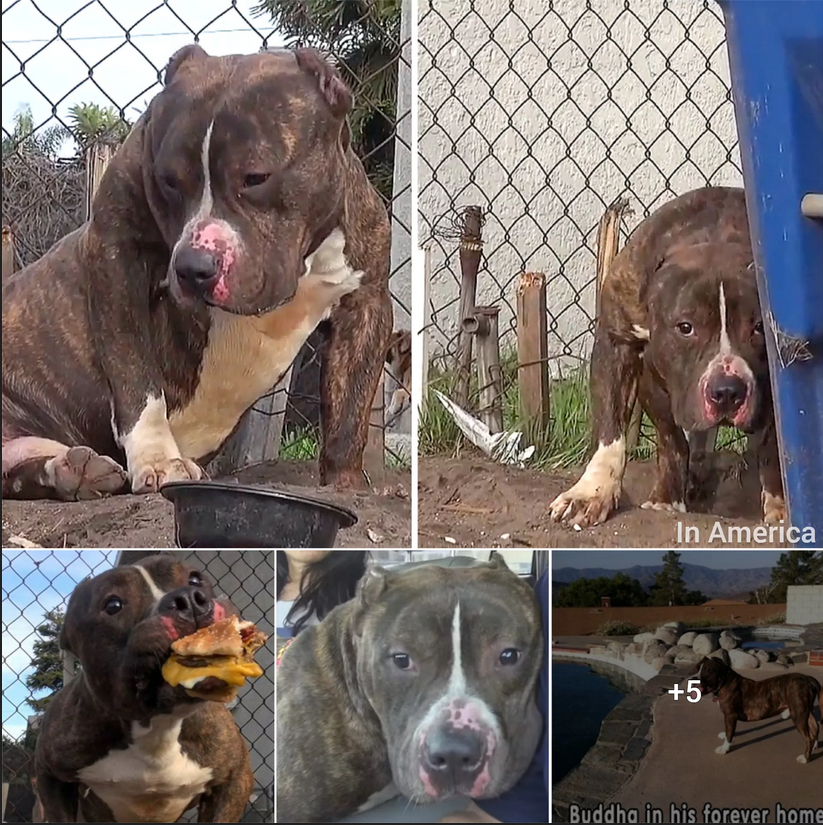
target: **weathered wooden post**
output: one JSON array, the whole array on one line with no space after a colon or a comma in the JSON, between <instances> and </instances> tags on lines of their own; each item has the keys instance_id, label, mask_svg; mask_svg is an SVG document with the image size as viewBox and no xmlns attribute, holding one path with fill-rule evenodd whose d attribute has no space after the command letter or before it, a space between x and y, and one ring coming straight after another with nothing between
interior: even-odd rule
<instances>
[{"instance_id":1,"label":"weathered wooden post","mask_svg":"<svg viewBox=\"0 0 823 825\"><path fill-rule=\"evenodd\" d=\"M88 221L92 215L92 203L100 182L107 167L116 152L116 146L104 141L97 141L90 143L85 152L86 189L85 217Z\"/></svg>"},{"instance_id":2,"label":"weathered wooden post","mask_svg":"<svg viewBox=\"0 0 823 825\"><path fill-rule=\"evenodd\" d=\"M476 336L477 340L477 368L479 391L479 418L489 429L492 434L503 432L502 400L503 390L499 351L499 329L498 318L500 310L499 306L476 306L471 317L464 319L462 329L466 334Z\"/></svg>"},{"instance_id":3,"label":"weathered wooden post","mask_svg":"<svg viewBox=\"0 0 823 825\"><path fill-rule=\"evenodd\" d=\"M457 373L454 394L454 401L463 408L467 408L469 392L472 356L472 334L465 330L462 322L472 317L475 308L478 272L483 244L481 233L483 221L482 207L477 206L467 206L464 211L459 253L461 269L461 278L459 312L460 329Z\"/></svg>"},{"instance_id":4,"label":"weathered wooden post","mask_svg":"<svg viewBox=\"0 0 823 825\"><path fill-rule=\"evenodd\" d=\"M9 226L2 226L2 279L4 283L15 271L15 261L14 238L12 230Z\"/></svg>"},{"instance_id":5,"label":"weathered wooden post","mask_svg":"<svg viewBox=\"0 0 823 825\"><path fill-rule=\"evenodd\" d=\"M381 488L385 472L385 402L384 395L385 363L381 370L379 383L373 399L370 415L368 436L363 458L363 467L366 472L373 487Z\"/></svg>"},{"instance_id":6,"label":"weathered wooden post","mask_svg":"<svg viewBox=\"0 0 823 825\"><path fill-rule=\"evenodd\" d=\"M517 378L522 412L528 420L537 422L541 429L548 428L550 416L547 325L546 280L544 273L524 273L519 274L516 285L518 366Z\"/></svg>"}]
</instances>

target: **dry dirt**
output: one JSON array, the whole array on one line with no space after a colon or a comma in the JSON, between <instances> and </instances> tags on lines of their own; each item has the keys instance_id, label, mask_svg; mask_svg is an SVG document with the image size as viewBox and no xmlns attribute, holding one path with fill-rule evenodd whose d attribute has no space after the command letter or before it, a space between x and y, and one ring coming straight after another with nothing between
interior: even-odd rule
<instances>
[{"instance_id":1,"label":"dry dirt","mask_svg":"<svg viewBox=\"0 0 823 825\"><path fill-rule=\"evenodd\" d=\"M174 524L173 505L158 494L148 495L123 495L87 502L21 501L3 501L3 546L8 546L9 536L17 536L42 547L173 548ZM386 470L379 492L339 492L319 485L318 471L315 463L280 462L247 468L234 476L242 483L261 484L303 495L318 497L352 509L358 516L358 524L337 534L337 547L410 547L411 525L410 471ZM369 536L369 530L374 538L383 537L378 543Z\"/></svg>"},{"instance_id":2,"label":"dry dirt","mask_svg":"<svg viewBox=\"0 0 823 825\"><path fill-rule=\"evenodd\" d=\"M730 534L729 527L761 527L759 485L754 464L751 460L746 467L726 453L718 453L716 479L707 488L717 490L710 503L701 505L712 512L676 514L641 509L639 505L646 500L653 483L654 463L635 461L628 464L624 482L624 493L619 510L602 525L577 531L549 521L547 505L580 477L583 467L545 471L498 465L479 453L466 451L459 458L431 457L419 458L419 509L418 534L420 547L578 547L582 548L609 547L783 547L777 532L771 541L741 540L739 533ZM698 528L699 542L690 534L688 543L678 537L678 523ZM739 464L735 473L729 473L723 463L731 460ZM711 535L719 523L724 535Z\"/></svg>"}]
</instances>

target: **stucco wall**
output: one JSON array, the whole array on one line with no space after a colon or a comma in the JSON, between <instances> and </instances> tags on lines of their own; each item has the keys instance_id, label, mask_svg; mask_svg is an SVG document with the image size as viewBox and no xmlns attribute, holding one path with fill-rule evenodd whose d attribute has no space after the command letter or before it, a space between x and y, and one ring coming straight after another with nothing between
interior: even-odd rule
<instances>
[{"instance_id":1,"label":"stucco wall","mask_svg":"<svg viewBox=\"0 0 823 825\"><path fill-rule=\"evenodd\" d=\"M789 586L787 592L787 605L786 620L788 624L807 625L817 623L823 623L823 585L805 585L801 586Z\"/></svg>"},{"instance_id":2,"label":"stucco wall","mask_svg":"<svg viewBox=\"0 0 823 825\"><path fill-rule=\"evenodd\" d=\"M512 329L513 280L519 271L543 271L548 277L550 354L587 354L592 339L589 330L594 310L595 243L597 225L606 206L626 193L636 213L626 221L629 231L648 212L671 197L706 183L741 185L722 13L714 1L672 0L666 12L658 0L619 0L593 0L591 12L581 0L555 0L551 11L543 0L518 0L513 11L497 0L421 0L419 7L419 131L420 243L432 241L434 225L446 226L455 208L478 203L491 211L484 228L485 258L479 279L478 304L503 302L501 330ZM459 268L455 241L433 238L431 299L435 310L435 346L443 347L455 330Z\"/></svg>"}]
</instances>

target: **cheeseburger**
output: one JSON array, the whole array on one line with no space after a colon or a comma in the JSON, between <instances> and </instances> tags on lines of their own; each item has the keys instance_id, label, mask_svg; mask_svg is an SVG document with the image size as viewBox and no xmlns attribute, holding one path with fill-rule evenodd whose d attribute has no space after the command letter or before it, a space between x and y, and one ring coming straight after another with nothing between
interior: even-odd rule
<instances>
[{"instance_id":1,"label":"cheeseburger","mask_svg":"<svg viewBox=\"0 0 823 825\"><path fill-rule=\"evenodd\" d=\"M172 653L162 668L162 676L171 686L181 685L190 696L206 700L224 702L230 702L247 679L261 676L263 671L253 658L254 652L264 645L268 637L256 629L253 623L239 620L235 615L200 629L193 634L176 640L171 646Z\"/></svg>"}]
</instances>

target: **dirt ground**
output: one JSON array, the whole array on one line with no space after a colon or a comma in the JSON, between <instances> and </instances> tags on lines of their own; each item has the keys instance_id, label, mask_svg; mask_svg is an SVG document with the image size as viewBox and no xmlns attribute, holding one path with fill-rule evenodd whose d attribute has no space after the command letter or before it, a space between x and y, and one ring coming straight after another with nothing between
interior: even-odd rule
<instances>
[{"instance_id":1,"label":"dirt ground","mask_svg":"<svg viewBox=\"0 0 823 825\"><path fill-rule=\"evenodd\" d=\"M173 547L174 525L173 505L158 494L137 496L124 495L88 502L20 501L3 501L2 524L4 547L9 545L9 537L16 536L43 547L63 547L150 548ZM304 495L317 497L350 508L359 516L357 525L338 533L337 547L410 547L411 525L411 472L387 469L380 490L369 492L339 492L319 486L317 465L312 463L280 462L245 469L234 476L242 483L260 484Z\"/></svg>"},{"instance_id":2,"label":"dirt ground","mask_svg":"<svg viewBox=\"0 0 823 825\"><path fill-rule=\"evenodd\" d=\"M592 548L599 547L782 547L776 532L773 541L741 540L738 533L729 534L729 527L760 526L760 487L753 461L744 466L734 454L717 453L718 468L706 468L707 488L717 491L700 506L707 511L676 514L640 509L652 489L654 463L634 461L628 463L621 506L603 525L578 531L551 522L546 512L549 503L578 479L583 467L551 471L524 469L496 464L481 454L467 451L459 457L426 457L419 460L418 488L419 492L418 527L419 547L508 547L525 546L551 548L568 547ZM697 527L698 539L685 532L687 526ZM736 472L728 472L728 461L737 463ZM717 534L717 523L724 535Z\"/></svg>"}]
</instances>

